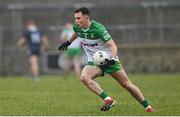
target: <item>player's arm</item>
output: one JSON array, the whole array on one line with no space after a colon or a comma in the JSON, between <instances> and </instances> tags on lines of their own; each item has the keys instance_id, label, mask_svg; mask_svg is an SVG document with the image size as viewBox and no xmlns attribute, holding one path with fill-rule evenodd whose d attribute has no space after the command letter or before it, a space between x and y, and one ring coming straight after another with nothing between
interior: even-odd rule
<instances>
[{"instance_id":1,"label":"player's arm","mask_svg":"<svg viewBox=\"0 0 180 117\"><path fill-rule=\"evenodd\" d=\"M117 47L115 43L112 38L108 32L103 25L102 27L101 25L100 31L99 29L100 34L99 32L100 36L107 45L108 47L111 51L111 55L112 59L116 60L115 59L115 58L117 55Z\"/></svg>"},{"instance_id":2,"label":"player's arm","mask_svg":"<svg viewBox=\"0 0 180 117\"><path fill-rule=\"evenodd\" d=\"M21 36L17 43L17 46L20 47L21 47L26 44L26 39L23 35L22 38Z\"/></svg>"},{"instance_id":3,"label":"player's arm","mask_svg":"<svg viewBox=\"0 0 180 117\"><path fill-rule=\"evenodd\" d=\"M45 50L49 49L50 46L49 43L48 39L46 35L43 35L42 37L42 41L43 47Z\"/></svg>"},{"instance_id":4,"label":"player's arm","mask_svg":"<svg viewBox=\"0 0 180 117\"><path fill-rule=\"evenodd\" d=\"M74 32L71 37L68 41L72 43L76 38L77 40L77 34Z\"/></svg>"},{"instance_id":5,"label":"player's arm","mask_svg":"<svg viewBox=\"0 0 180 117\"><path fill-rule=\"evenodd\" d=\"M102 31L101 36L101 37L107 45L111 52L111 57L113 58L109 59L105 59L106 62L107 63L99 67L101 68L112 65L116 63L116 59L115 59L117 55L117 47L115 43L105 28L102 28L101 33Z\"/></svg>"},{"instance_id":6,"label":"player's arm","mask_svg":"<svg viewBox=\"0 0 180 117\"><path fill-rule=\"evenodd\" d=\"M98 66L101 68L104 68L108 66L114 65L116 63L116 59L115 59L117 55L117 47L114 41L112 40L114 39L109 39L106 43L111 52L111 57L113 58L109 59L105 59L105 62L107 62L103 65Z\"/></svg>"},{"instance_id":7,"label":"player's arm","mask_svg":"<svg viewBox=\"0 0 180 117\"><path fill-rule=\"evenodd\" d=\"M110 40L106 42L107 46L110 48L111 52L112 59L113 57L114 59L117 55L117 47L113 39L110 39Z\"/></svg>"},{"instance_id":8,"label":"player's arm","mask_svg":"<svg viewBox=\"0 0 180 117\"><path fill-rule=\"evenodd\" d=\"M72 42L77 38L77 34L74 32L69 40L61 44L58 48L58 50L62 51L66 50L69 45L71 45Z\"/></svg>"}]
</instances>

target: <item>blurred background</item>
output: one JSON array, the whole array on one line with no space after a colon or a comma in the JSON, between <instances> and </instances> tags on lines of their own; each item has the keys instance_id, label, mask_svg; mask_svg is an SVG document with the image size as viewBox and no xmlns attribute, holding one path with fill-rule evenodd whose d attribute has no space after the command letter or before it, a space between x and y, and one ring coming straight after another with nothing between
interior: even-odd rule
<instances>
[{"instance_id":1,"label":"blurred background","mask_svg":"<svg viewBox=\"0 0 180 117\"><path fill-rule=\"evenodd\" d=\"M80 7L86 7L90 10L92 19L94 19L104 24L118 46L119 52L118 54L122 63L127 71L131 73L171 73L180 72L180 1L178 0L0 0L0 75L12 75L27 74L29 69L28 68L26 49L19 49L16 44L24 29L25 22L30 19L34 19L37 21L38 25L45 33L48 37L51 46L49 50L42 52L40 58L41 74L56 73L62 73L62 69L59 64L64 61L58 60L60 54L57 50L59 43L59 36L65 23L69 21L73 22L73 14L74 10ZM85 62L84 56L82 58L82 66Z\"/></svg>"}]
</instances>

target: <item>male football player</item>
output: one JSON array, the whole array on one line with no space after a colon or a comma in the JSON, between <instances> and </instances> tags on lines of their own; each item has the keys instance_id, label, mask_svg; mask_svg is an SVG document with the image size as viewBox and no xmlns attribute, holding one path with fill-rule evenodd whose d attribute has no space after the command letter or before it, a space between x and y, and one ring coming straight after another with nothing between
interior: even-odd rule
<instances>
[{"instance_id":1,"label":"male football player","mask_svg":"<svg viewBox=\"0 0 180 117\"><path fill-rule=\"evenodd\" d=\"M73 65L75 70L76 76L78 77L80 76L81 68L80 63L81 47L81 41L80 39L76 39L67 49L64 62L64 75L66 78L69 73L71 65ZM61 31L60 40L62 42L64 42L70 39L73 33L74 33L72 24L69 22L68 21L65 25L65 26L62 32Z\"/></svg>"},{"instance_id":2,"label":"male football player","mask_svg":"<svg viewBox=\"0 0 180 117\"><path fill-rule=\"evenodd\" d=\"M38 64L40 51L41 45L42 43L45 50L49 48L49 44L47 36L45 36L39 28L38 28L36 23L35 20L31 19L32 20L28 20L26 27L26 29L23 34L18 41L17 45L20 46L22 46L27 43L28 45L28 49L29 61L30 65L31 77L32 79L36 79L39 78L39 66Z\"/></svg>"},{"instance_id":3,"label":"male football player","mask_svg":"<svg viewBox=\"0 0 180 117\"><path fill-rule=\"evenodd\" d=\"M69 45L78 37L82 38L83 47L85 51L88 58L88 62L86 66L83 69L81 74L80 79L85 85L88 88L93 92L99 96L104 100L104 104L101 109L101 111L106 111L116 104L116 101L111 98L101 87L98 83L94 80L93 79L103 74L104 72L109 74L123 87L140 103L144 106L146 112L154 112L154 110L149 104L147 100L146 100L141 92L138 87L133 84L129 79L126 73L121 65L119 60L117 56L117 47L115 43L103 25L90 18L89 10L87 8L83 7L78 9L74 12L74 19L75 21L73 25L73 28L75 32L69 41L66 42L61 44L58 49L61 51L66 50ZM106 59L106 64L98 66L95 66L93 60L93 54L98 51L102 51L102 50L107 52L111 54L112 59Z\"/></svg>"}]
</instances>

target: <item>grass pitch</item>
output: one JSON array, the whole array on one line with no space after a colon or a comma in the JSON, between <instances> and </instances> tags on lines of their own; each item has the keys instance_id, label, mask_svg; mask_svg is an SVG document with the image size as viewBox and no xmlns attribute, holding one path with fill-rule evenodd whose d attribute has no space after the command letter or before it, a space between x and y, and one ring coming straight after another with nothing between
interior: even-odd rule
<instances>
[{"instance_id":1,"label":"grass pitch","mask_svg":"<svg viewBox=\"0 0 180 117\"><path fill-rule=\"evenodd\" d=\"M101 112L100 108L104 102L100 98L91 92L81 83L79 79L72 77L65 79L60 75L50 75L41 77L40 81L33 81L24 76L14 77L0 77L0 116L10 116L14 115L19 116L127 116L139 115L148 116L164 116L171 115L176 116L180 115L180 74L141 74L135 75L129 75L131 81L139 87L151 105L155 108L156 112L152 113L146 113L141 105L124 89L114 80L110 76L102 77L96 79L101 85L108 94L117 100L118 104L111 109L107 112Z\"/></svg>"}]
</instances>

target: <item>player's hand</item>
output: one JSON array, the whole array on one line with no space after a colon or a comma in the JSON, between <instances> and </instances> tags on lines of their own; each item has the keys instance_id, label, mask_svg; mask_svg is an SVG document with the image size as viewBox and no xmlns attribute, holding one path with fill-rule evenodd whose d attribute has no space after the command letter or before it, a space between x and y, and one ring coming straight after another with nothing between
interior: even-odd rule
<instances>
[{"instance_id":1,"label":"player's hand","mask_svg":"<svg viewBox=\"0 0 180 117\"><path fill-rule=\"evenodd\" d=\"M58 47L58 50L62 51L67 50L67 48L70 44L71 46L71 42L67 41L63 43Z\"/></svg>"},{"instance_id":2,"label":"player's hand","mask_svg":"<svg viewBox=\"0 0 180 117\"><path fill-rule=\"evenodd\" d=\"M115 59L111 58L113 59L108 59L106 58L105 60L105 64L100 65L98 66L102 69L115 64L116 63Z\"/></svg>"},{"instance_id":3,"label":"player's hand","mask_svg":"<svg viewBox=\"0 0 180 117\"><path fill-rule=\"evenodd\" d=\"M109 66L114 65L116 63L115 59L111 58L113 59L105 59L105 63Z\"/></svg>"}]
</instances>

